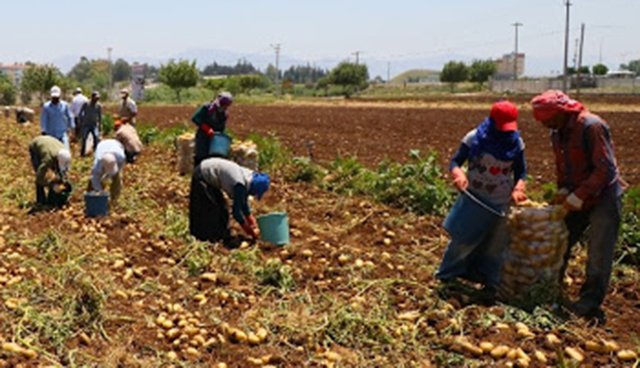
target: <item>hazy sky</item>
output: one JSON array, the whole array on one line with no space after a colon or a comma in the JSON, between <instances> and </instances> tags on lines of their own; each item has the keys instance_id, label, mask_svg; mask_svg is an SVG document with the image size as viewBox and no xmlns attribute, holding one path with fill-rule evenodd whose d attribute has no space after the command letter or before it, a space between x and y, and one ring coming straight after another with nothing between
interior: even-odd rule
<instances>
[{"instance_id":1,"label":"hazy sky","mask_svg":"<svg viewBox=\"0 0 640 368\"><path fill-rule=\"evenodd\" d=\"M407 59L424 59L427 67L440 67L439 62L454 58L467 61L476 58L494 58L514 50L514 22L521 22L519 49L527 54L526 73L532 75L546 74L561 69L563 54L564 0L400 0L390 1L368 0L240 0L236 1L196 0L163 1L137 0L84 1L70 0L20 0L3 2L0 6L0 62L26 61L55 62L64 57L106 57L108 46L113 47L113 58L150 58L164 60L190 49L220 49L241 53L250 61L253 56L274 55L270 44L282 43L282 60L285 65L287 58L312 62L329 59L354 59L353 52L361 50L360 61L389 61L393 65ZM581 22L586 23L585 55L583 64L591 65L601 60L611 68L617 68L620 63L640 58L640 0L573 0L571 11L570 62Z\"/></svg>"}]
</instances>

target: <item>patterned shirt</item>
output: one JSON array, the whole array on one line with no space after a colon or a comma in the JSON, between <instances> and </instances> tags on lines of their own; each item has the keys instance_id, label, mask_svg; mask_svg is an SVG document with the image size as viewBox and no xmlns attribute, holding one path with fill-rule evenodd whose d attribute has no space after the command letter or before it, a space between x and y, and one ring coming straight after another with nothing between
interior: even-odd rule
<instances>
[{"instance_id":1,"label":"patterned shirt","mask_svg":"<svg viewBox=\"0 0 640 368\"><path fill-rule=\"evenodd\" d=\"M560 129L551 131L551 139L556 162L557 184L559 189L566 188L584 202L584 207L590 207L594 205L606 189L613 186L618 195L622 193L623 185L615 158L614 147L608 126L604 120L596 115L586 111L573 115L569 121Z\"/></svg>"}]
</instances>

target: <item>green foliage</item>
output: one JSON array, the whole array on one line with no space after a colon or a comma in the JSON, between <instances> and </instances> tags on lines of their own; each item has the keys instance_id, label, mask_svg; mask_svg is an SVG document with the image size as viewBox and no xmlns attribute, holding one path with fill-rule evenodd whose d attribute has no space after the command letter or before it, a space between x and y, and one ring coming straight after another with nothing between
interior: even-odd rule
<instances>
[{"instance_id":1,"label":"green foliage","mask_svg":"<svg viewBox=\"0 0 640 368\"><path fill-rule=\"evenodd\" d=\"M451 91L453 92L455 88L455 84L461 82L468 80L469 71L466 65L462 62L450 61L444 66L440 75L440 80L443 82L450 83L451 87Z\"/></svg>"},{"instance_id":2,"label":"green foliage","mask_svg":"<svg viewBox=\"0 0 640 368\"><path fill-rule=\"evenodd\" d=\"M37 65L31 64L24 72L21 87L22 91L29 94L38 93L41 101L44 101L49 91L54 85L58 85L63 89L65 82L62 74L54 65Z\"/></svg>"},{"instance_id":3,"label":"green foliage","mask_svg":"<svg viewBox=\"0 0 640 368\"><path fill-rule=\"evenodd\" d=\"M231 78L233 79L236 78L238 79L238 85L241 93L245 93L249 95L251 90L256 89L266 88L270 84L268 79L264 76L257 74L253 74L249 75L243 75Z\"/></svg>"},{"instance_id":4,"label":"green foliage","mask_svg":"<svg viewBox=\"0 0 640 368\"><path fill-rule=\"evenodd\" d=\"M636 75L640 75L640 59L635 59L637 60L633 60L626 64L622 64L620 65L620 69L634 72Z\"/></svg>"},{"instance_id":5,"label":"green foliage","mask_svg":"<svg viewBox=\"0 0 640 368\"><path fill-rule=\"evenodd\" d=\"M159 85L157 87L145 90L145 102L154 103L178 103L175 92L169 87L165 85ZM195 103L200 104L204 101L211 100L214 95L209 89L196 87L193 87L182 90L180 96L180 103Z\"/></svg>"},{"instance_id":6,"label":"green foliage","mask_svg":"<svg viewBox=\"0 0 640 368\"><path fill-rule=\"evenodd\" d=\"M306 182L310 183L315 182L319 179L324 172L320 166L316 164L308 157L302 157L298 156L293 158L291 162L290 172L287 176L288 180L295 182Z\"/></svg>"},{"instance_id":7,"label":"green foliage","mask_svg":"<svg viewBox=\"0 0 640 368\"><path fill-rule=\"evenodd\" d=\"M295 281L291 273L291 267L287 265L283 265L279 258L268 259L265 265L257 268L255 273L260 285L273 287L282 293L293 290L296 285Z\"/></svg>"},{"instance_id":8,"label":"green foliage","mask_svg":"<svg viewBox=\"0 0 640 368\"><path fill-rule=\"evenodd\" d=\"M343 88L343 93L346 97L350 97L352 94L364 89L368 86L369 75L367 66L363 64L358 64L347 62L342 62L331 71L327 81L331 84L339 86Z\"/></svg>"},{"instance_id":9,"label":"green foliage","mask_svg":"<svg viewBox=\"0 0 640 368\"><path fill-rule=\"evenodd\" d=\"M469 80L477 83L481 85L485 82L492 76L496 73L496 65L493 60L487 59L489 60L474 60L469 67Z\"/></svg>"},{"instance_id":10,"label":"green foliage","mask_svg":"<svg viewBox=\"0 0 640 368\"><path fill-rule=\"evenodd\" d=\"M114 127L114 119L112 115L107 113L102 116L102 130L101 134L104 135L108 135L113 131Z\"/></svg>"},{"instance_id":11,"label":"green foliage","mask_svg":"<svg viewBox=\"0 0 640 368\"><path fill-rule=\"evenodd\" d=\"M89 81L91 77L92 69L92 64L90 60L84 56L82 56L77 64L75 64L69 72L68 77L73 79L81 83Z\"/></svg>"},{"instance_id":12,"label":"green foliage","mask_svg":"<svg viewBox=\"0 0 640 368\"><path fill-rule=\"evenodd\" d=\"M382 344L383 345L390 344L393 340L391 333L390 322L386 317L384 311L379 308L369 308L365 311L356 311L349 305L344 306L338 305L331 312L324 329L324 335L329 339L328 343L336 343L344 346L353 348L372 347Z\"/></svg>"},{"instance_id":13,"label":"green foliage","mask_svg":"<svg viewBox=\"0 0 640 368\"><path fill-rule=\"evenodd\" d=\"M213 63L208 65L204 67L202 71L202 75L208 76L221 75L232 75L255 74L260 72L250 63L243 59L237 62L235 66L231 66L221 65L214 61Z\"/></svg>"},{"instance_id":14,"label":"green foliage","mask_svg":"<svg viewBox=\"0 0 640 368\"><path fill-rule=\"evenodd\" d=\"M127 61L121 58L117 59L112 68L112 77L114 82L126 81L131 78L131 67Z\"/></svg>"},{"instance_id":15,"label":"green foliage","mask_svg":"<svg viewBox=\"0 0 640 368\"><path fill-rule=\"evenodd\" d=\"M295 83L315 83L321 78L327 75L327 71L321 68L311 66L307 64L306 66L292 66L284 72L283 79L289 80Z\"/></svg>"},{"instance_id":16,"label":"green foliage","mask_svg":"<svg viewBox=\"0 0 640 368\"><path fill-rule=\"evenodd\" d=\"M606 65L599 63L601 64L595 64L592 68L592 73L595 75L606 75L609 70L609 69Z\"/></svg>"},{"instance_id":17,"label":"green foliage","mask_svg":"<svg viewBox=\"0 0 640 368\"><path fill-rule=\"evenodd\" d=\"M204 80L203 87L204 87L211 90L216 94L221 91L226 89L226 78L209 78Z\"/></svg>"},{"instance_id":18,"label":"green foliage","mask_svg":"<svg viewBox=\"0 0 640 368\"><path fill-rule=\"evenodd\" d=\"M258 134L250 134L247 138L255 142L258 148L259 156L259 160L258 165L260 170L266 171L272 173L279 171L289 162L290 154L286 148L273 133L267 136L262 136Z\"/></svg>"},{"instance_id":19,"label":"green foliage","mask_svg":"<svg viewBox=\"0 0 640 368\"><path fill-rule=\"evenodd\" d=\"M623 262L636 265L640 265L640 188L636 187L626 191L624 198L622 221L620 229L620 238L619 245L616 249L616 258Z\"/></svg>"},{"instance_id":20,"label":"green foliage","mask_svg":"<svg viewBox=\"0 0 640 368\"><path fill-rule=\"evenodd\" d=\"M14 84L10 81L8 77L0 73L0 105L11 105L15 104L17 95L17 90Z\"/></svg>"},{"instance_id":21,"label":"green foliage","mask_svg":"<svg viewBox=\"0 0 640 368\"><path fill-rule=\"evenodd\" d=\"M198 69L197 69L195 60L191 62L185 60L181 60L177 62L170 60L167 64L160 66L159 75L160 82L170 87L176 94L177 101L181 102L180 94L184 88L195 87L200 77Z\"/></svg>"}]
</instances>

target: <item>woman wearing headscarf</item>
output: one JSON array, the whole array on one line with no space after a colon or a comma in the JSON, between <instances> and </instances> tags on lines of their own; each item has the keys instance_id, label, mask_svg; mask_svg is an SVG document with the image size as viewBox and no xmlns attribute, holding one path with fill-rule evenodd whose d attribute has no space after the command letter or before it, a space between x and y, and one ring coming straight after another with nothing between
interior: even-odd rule
<instances>
[{"instance_id":1,"label":"woman wearing headscarf","mask_svg":"<svg viewBox=\"0 0 640 368\"><path fill-rule=\"evenodd\" d=\"M198 126L195 138L195 144L194 167L198 165L201 161L210 156L209 153L209 145L215 133L224 133L226 126L226 122L228 118L228 113L227 109L232 105L233 98L230 92L221 92L214 100L199 107L192 117L192 122Z\"/></svg>"},{"instance_id":2,"label":"woman wearing headscarf","mask_svg":"<svg viewBox=\"0 0 640 368\"><path fill-rule=\"evenodd\" d=\"M509 101L500 101L492 105L490 115L475 128L466 134L458 150L451 160L450 169L454 184L461 193L454 208L471 196L487 205L496 212L505 212L512 201L518 203L527 199L525 192L526 168L524 153L524 143L517 129L517 107ZM508 245L509 240L504 217L498 220L492 228L478 228L479 220L452 210L445 224L455 224L448 228L451 238L436 276L443 281L449 281L459 277L484 284L492 292L498 286L504 248ZM450 229L454 227L469 230L476 228L470 238L471 231L465 231L463 235ZM486 210L482 216L496 216ZM462 166L466 161L467 165L466 173Z\"/></svg>"},{"instance_id":3,"label":"woman wearing headscarf","mask_svg":"<svg viewBox=\"0 0 640 368\"><path fill-rule=\"evenodd\" d=\"M620 175L615 156L614 147L609 127L602 118L589 112L582 103L572 99L563 92L556 90L549 90L533 98L531 102L534 118L552 131L551 138L556 165L556 182L558 190L554 199L555 203L563 205L569 213L565 219L569 232L569 246L565 255L564 267L561 273L562 278L573 245L582 237L586 229L590 226L589 239L587 245L588 255L586 269L586 279L580 291L580 299L569 307L577 314L588 318L595 317L603 320L604 314L600 308L606 294L611 272L614 248L616 243L621 220L621 196L626 186Z\"/></svg>"}]
</instances>

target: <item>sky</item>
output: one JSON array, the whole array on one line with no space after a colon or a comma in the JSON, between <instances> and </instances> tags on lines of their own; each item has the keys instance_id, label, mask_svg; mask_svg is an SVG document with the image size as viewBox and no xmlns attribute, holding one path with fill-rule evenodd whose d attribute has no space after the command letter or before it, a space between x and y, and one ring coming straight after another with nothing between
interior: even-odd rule
<instances>
[{"instance_id":1,"label":"sky","mask_svg":"<svg viewBox=\"0 0 640 368\"><path fill-rule=\"evenodd\" d=\"M272 45L281 44L280 67L298 63L326 65L344 60L355 61L356 51L360 61L370 65L370 74L397 74L412 66L439 70L446 61L496 58L515 49L514 21L524 24L519 29L519 51L526 54L525 74L533 76L560 73L563 61L565 8L563 0L397 0L393 1L369 0L246 0L242 1L194 0L167 1L133 0L88 1L66 0L19 0L0 3L0 63L31 61L56 64L65 72L82 56L93 58L107 58L107 48L112 47L112 58L160 64L172 58L198 58L198 65L203 66L214 61L202 58L218 58L223 63L242 57L262 68L264 63L275 62L275 52ZM621 63L640 58L640 23L636 20L640 11L640 0L572 0L571 12L569 65L571 66L581 22L586 26L583 65L592 65L601 61L611 69L617 69Z\"/></svg>"}]
</instances>

